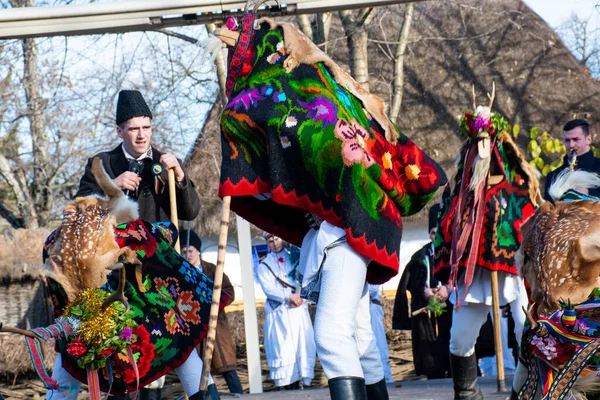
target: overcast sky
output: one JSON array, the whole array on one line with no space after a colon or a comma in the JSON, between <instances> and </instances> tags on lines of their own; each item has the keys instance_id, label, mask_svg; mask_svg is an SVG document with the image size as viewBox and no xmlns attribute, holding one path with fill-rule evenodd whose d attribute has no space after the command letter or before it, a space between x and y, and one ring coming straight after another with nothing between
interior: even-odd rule
<instances>
[{"instance_id":1,"label":"overcast sky","mask_svg":"<svg viewBox=\"0 0 600 400\"><path fill-rule=\"evenodd\" d=\"M600 15L600 9L596 8L596 4L600 3L600 0L524 0L525 3L544 19L553 27L560 25L561 23L573 13L575 13L582 18L592 17L592 19L597 25Z\"/></svg>"}]
</instances>

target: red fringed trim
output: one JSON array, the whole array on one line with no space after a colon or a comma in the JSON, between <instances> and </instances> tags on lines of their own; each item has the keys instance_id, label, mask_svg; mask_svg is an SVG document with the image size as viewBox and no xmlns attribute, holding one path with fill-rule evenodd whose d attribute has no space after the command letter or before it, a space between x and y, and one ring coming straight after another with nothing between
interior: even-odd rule
<instances>
[{"instance_id":1,"label":"red fringed trim","mask_svg":"<svg viewBox=\"0 0 600 400\"><path fill-rule=\"evenodd\" d=\"M292 206L306 210L317 215L321 218L336 226L341 226L342 222L339 216L336 215L333 209L325 210L321 202L313 202L309 199L308 195L298 196L294 190L287 193L283 190L282 185L280 185L271 191L272 198L275 202L286 205Z\"/></svg>"},{"instance_id":2,"label":"red fringed trim","mask_svg":"<svg viewBox=\"0 0 600 400\"><path fill-rule=\"evenodd\" d=\"M235 197L248 196L256 194L270 193L273 201L277 203L300 208L315 214L334 225L340 227L342 222L339 216L331 209L326 210L320 202L312 202L307 195L298 196L294 190L286 193L281 185L271 189L268 183L258 179L254 184L243 178L238 184L234 184L228 179L220 185L219 192L220 197L228 195ZM380 281L384 282L398 273L399 265L399 258L397 250L389 253L386 248L379 249L375 242L367 243L365 234L359 237L354 236L349 228L345 228L348 244L359 253L390 269L390 273L381 274L387 278ZM267 231L273 231L274 225L272 219L264 219L258 214L240 206L238 210L243 211L247 218L252 220L254 224ZM280 236L289 242L299 245L302 241L297 232L290 232L286 235L279 232ZM371 282L379 281L378 277L372 277Z\"/></svg>"},{"instance_id":3,"label":"red fringed trim","mask_svg":"<svg viewBox=\"0 0 600 400\"><path fill-rule=\"evenodd\" d=\"M249 182L244 176L239 183L235 184L228 178L225 182L219 185L218 196L222 198L225 196L246 196L265 193L269 193L271 190L270 183L262 180L258 177L254 183Z\"/></svg>"}]
</instances>

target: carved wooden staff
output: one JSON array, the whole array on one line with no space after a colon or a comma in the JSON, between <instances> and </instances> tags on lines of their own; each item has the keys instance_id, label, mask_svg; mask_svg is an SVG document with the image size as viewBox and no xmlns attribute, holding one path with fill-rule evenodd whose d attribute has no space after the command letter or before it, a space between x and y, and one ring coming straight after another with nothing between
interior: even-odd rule
<instances>
[{"instance_id":1,"label":"carved wooden staff","mask_svg":"<svg viewBox=\"0 0 600 400\"><path fill-rule=\"evenodd\" d=\"M168 172L169 196L170 202L170 220L178 230L178 214L177 210L176 187L174 169L169 169ZM176 252L180 254L180 245L179 234L174 245Z\"/></svg>"},{"instance_id":2,"label":"carved wooden staff","mask_svg":"<svg viewBox=\"0 0 600 400\"><path fill-rule=\"evenodd\" d=\"M505 392L506 388L504 370L503 356L500 309L498 286L498 271L491 271L492 308L494 332L494 341L496 358L497 374L497 384L498 392ZM487 94L490 101L489 104L489 108L491 111L495 96L495 82L493 82L492 89L492 94ZM490 174L488 178L488 185L496 183L497 179ZM482 146L489 150L489 144L490 139L483 139L489 143ZM473 99L475 104L474 88L473 90ZM481 145L479 145L479 150L481 151Z\"/></svg>"},{"instance_id":3,"label":"carved wooden staff","mask_svg":"<svg viewBox=\"0 0 600 400\"><path fill-rule=\"evenodd\" d=\"M494 341L496 357L497 373L497 384L498 392L505 392L506 388L504 370L502 341L500 307L499 303L498 280L498 271L491 271L492 306L494 334Z\"/></svg>"},{"instance_id":4,"label":"carved wooden staff","mask_svg":"<svg viewBox=\"0 0 600 400\"><path fill-rule=\"evenodd\" d=\"M204 395L207 391L213 353L219 309L224 268L230 213L231 196L224 196L223 201L222 214L218 246L217 263L214 280L213 294L207 335L204 342L203 357L203 368L200 385L200 392ZM222 52L218 53L216 60L217 69L222 93L222 99L225 105L227 102L225 84L226 71L225 62ZM215 28L214 24L208 24L207 29L210 33L214 32Z\"/></svg>"},{"instance_id":5,"label":"carved wooden staff","mask_svg":"<svg viewBox=\"0 0 600 400\"><path fill-rule=\"evenodd\" d=\"M175 225L176 229L179 229L178 220L177 202L176 193L176 185L174 169L172 168L167 171L168 173L169 196L170 206L170 218L171 222ZM177 235L177 239L173 246L175 250L178 254L181 254L180 246L180 242L179 235ZM188 400L188 396L184 393L184 399Z\"/></svg>"}]
</instances>

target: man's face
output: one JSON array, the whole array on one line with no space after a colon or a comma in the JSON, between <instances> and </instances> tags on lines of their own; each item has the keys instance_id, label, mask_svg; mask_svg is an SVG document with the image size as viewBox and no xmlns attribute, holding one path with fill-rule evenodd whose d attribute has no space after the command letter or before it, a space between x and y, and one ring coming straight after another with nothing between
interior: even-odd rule
<instances>
[{"instance_id":1,"label":"man's face","mask_svg":"<svg viewBox=\"0 0 600 400\"><path fill-rule=\"evenodd\" d=\"M591 134L586 136L582 128L581 127L577 127L571 130L563 132L563 141L569 155L574 153L578 156L582 155L588 152L590 149L592 139Z\"/></svg>"},{"instance_id":2,"label":"man's face","mask_svg":"<svg viewBox=\"0 0 600 400\"><path fill-rule=\"evenodd\" d=\"M200 264L200 258L201 254L194 246L190 246L188 247L184 247L182 251L182 253L188 262L194 266L196 266Z\"/></svg>"},{"instance_id":3,"label":"man's face","mask_svg":"<svg viewBox=\"0 0 600 400\"><path fill-rule=\"evenodd\" d=\"M135 117L121 124L121 126L117 126L117 135L123 140L126 151L137 159L148 151L152 135L152 128L151 119L148 117Z\"/></svg>"},{"instance_id":4,"label":"man's face","mask_svg":"<svg viewBox=\"0 0 600 400\"><path fill-rule=\"evenodd\" d=\"M278 237L273 235L269 235L267 238L267 243L270 250L277 253L282 251L284 246L284 243L282 239Z\"/></svg>"},{"instance_id":5,"label":"man's face","mask_svg":"<svg viewBox=\"0 0 600 400\"><path fill-rule=\"evenodd\" d=\"M437 230L436 226L435 228L434 226L429 232L429 234L431 241L434 241L435 239L436 234Z\"/></svg>"}]
</instances>

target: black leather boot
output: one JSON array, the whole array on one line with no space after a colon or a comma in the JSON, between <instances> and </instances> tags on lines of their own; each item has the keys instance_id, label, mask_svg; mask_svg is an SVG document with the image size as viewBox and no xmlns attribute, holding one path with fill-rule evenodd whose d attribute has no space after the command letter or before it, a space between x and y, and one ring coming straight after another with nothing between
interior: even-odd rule
<instances>
[{"instance_id":1,"label":"black leather boot","mask_svg":"<svg viewBox=\"0 0 600 400\"><path fill-rule=\"evenodd\" d=\"M483 395L477 381L477 369L478 371L476 356L474 354L469 357L460 357L451 354L451 364L454 387L454 400L483 400Z\"/></svg>"},{"instance_id":2,"label":"black leather boot","mask_svg":"<svg viewBox=\"0 0 600 400\"><path fill-rule=\"evenodd\" d=\"M140 392L140 396L139 399L142 400L161 400L161 389L152 389L142 388Z\"/></svg>"},{"instance_id":3,"label":"black leather boot","mask_svg":"<svg viewBox=\"0 0 600 400\"><path fill-rule=\"evenodd\" d=\"M367 400L389 400L389 394L388 396L387 386L385 378L380 381L374 384L366 385Z\"/></svg>"},{"instance_id":4,"label":"black leather boot","mask_svg":"<svg viewBox=\"0 0 600 400\"><path fill-rule=\"evenodd\" d=\"M207 392L198 392L195 394L189 397L189 400L220 400L220 396L217 389L215 384L210 384L207 389Z\"/></svg>"},{"instance_id":5,"label":"black leather boot","mask_svg":"<svg viewBox=\"0 0 600 400\"><path fill-rule=\"evenodd\" d=\"M339 377L333 378L328 381L331 400L367 400L366 388L364 379L359 377Z\"/></svg>"},{"instance_id":6,"label":"black leather boot","mask_svg":"<svg viewBox=\"0 0 600 400\"><path fill-rule=\"evenodd\" d=\"M514 387L511 391L511 395L509 399L512 400L519 400L518 394L514 389Z\"/></svg>"}]
</instances>

